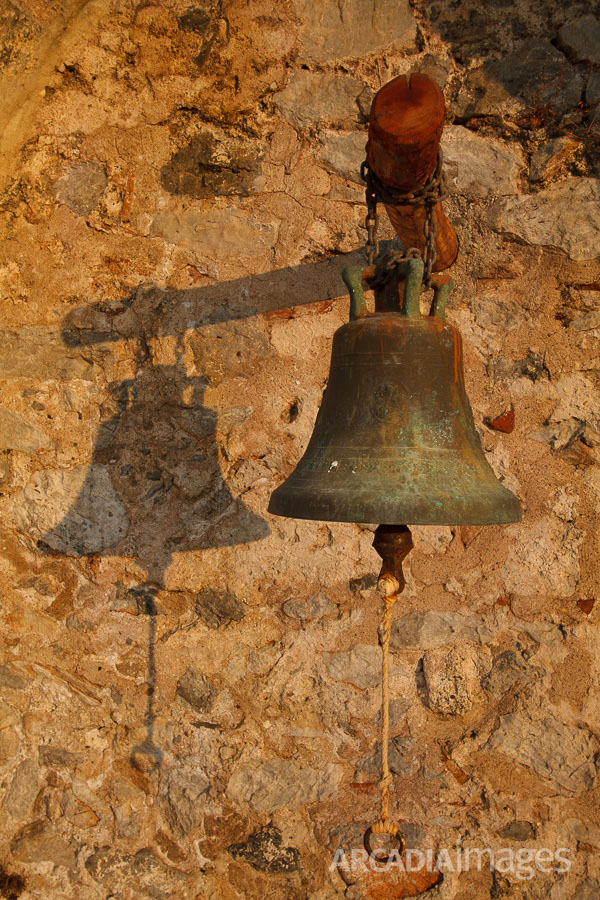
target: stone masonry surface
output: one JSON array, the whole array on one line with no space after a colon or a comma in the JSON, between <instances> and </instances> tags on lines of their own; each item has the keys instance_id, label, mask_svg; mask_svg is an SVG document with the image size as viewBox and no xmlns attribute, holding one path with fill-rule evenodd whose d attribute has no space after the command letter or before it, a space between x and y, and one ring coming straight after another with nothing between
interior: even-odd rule
<instances>
[{"instance_id":1,"label":"stone masonry surface","mask_svg":"<svg viewBox=\"0 0 600 900\"><path fill-rule=\"evenodd\" d=\"M266 512L269 494L293 468L308 442L328 371L331 336L349 315L340 274L344 254L357 261L365 240L363 191L358 174L371 98L394 76L421 70L438 81L446 97L447 210L461 241L448 317L463 332L467 387L485 452L498 477L522 499L523 523L507 527L415 528L405 591L395 610L391 657L390 808L414 847L568 848L571 870L538 872L529 881L503 871L450 872L424 896L446 900L589 900L600 886L598 508L600 501L600 71L598 6L590 0L434 3L423 0L205 0L12 0L2 12L0 167L2 347L0 354L0 896L14 900L349 900L388 896L379 885L330 866L336 848L360 848L364 830L378 815L380 731L378 556L371 547L375 524L353 525L277 519ZM509 435L483 425L513 406L516 426ZM418 880L392 888L396 898L428 887ZM381 238L394 237L382 214Z\"/></svg>"}]
</instances>

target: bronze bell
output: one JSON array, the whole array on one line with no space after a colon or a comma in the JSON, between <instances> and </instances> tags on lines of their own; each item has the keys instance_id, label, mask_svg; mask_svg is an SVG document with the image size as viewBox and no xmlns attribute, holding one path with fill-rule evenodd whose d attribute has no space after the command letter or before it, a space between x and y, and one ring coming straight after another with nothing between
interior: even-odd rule
<instances>
[{"instance_id":1,"label":"bronze bell","mask_svg":"<svg viewBox=\"0 0 600 900\"><path fill-rule=\"evenodd\" d=\"M375 290L375 313L368 313L361 287L361 269L346 270L344 276L351 295L350 321L334 334L329 378L309 445L293 473L271 496L268 510L276 515L315 520L393 524L467 525L518 522L521 517L519 500L497 480L484 455L465 390L460 333L445 320L445 303L453 282L447 277L436 276L430 315L421 316L419 299L424 266L420 259L409 259L400 265L382 290Z\"/></svg>"}]
</instances>

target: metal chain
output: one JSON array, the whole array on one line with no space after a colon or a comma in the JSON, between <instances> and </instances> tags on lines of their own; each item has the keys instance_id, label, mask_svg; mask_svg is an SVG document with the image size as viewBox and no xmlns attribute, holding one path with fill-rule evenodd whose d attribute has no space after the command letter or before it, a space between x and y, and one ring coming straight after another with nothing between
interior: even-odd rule
<instances>
[{"instance_id":1,"label":"metal chain","mask_svg":"<svg viewBox=\"0 0 600 900\"><path fill-rule=\"evenodd\" d=\"M437 223L435 215L435 206L442 199L443 193L440 189L439 197L434 200L429 198L425 200L426 213L423 227L425 239L425 243L423 255L424 269L423 283L426 287L430 286L433 268L436 258L435 244L437 232Z\"/></svg>"},{"instance_id":2,"label":"metal chain","mask_svg":"<svg viewBox=\"0 0 600 900\"><path fill-rule=\"evenodd\" d=\"M421 255L420 251L416 248L411 248L406 251L391 251L377 260L375 264L375 272L373 277L368 280L369 287L374 290L384 285L387 281L391 271L408 260L414 258L419 259Z\"/></svg>"},{"instance_id":3,"label":"metal chain","mask_svg":"<svg viewBox=\"0 0 600 900\"><path fill-rule=\"evenodd\" d=\"M378 222L377 206L378 198L370 178L370 171L368 170L367 159L365 159L361 166L361 178L365 181L366 185L365 195L367 210L365 221L365 225L367 232L367 241L365 247L368 265L373 267L378 251L378 242L377 238Z\"/></svg>"},{"instance_id":4,"label":"metal chain","mask_svg":"<svg viewBox=\"0 0 600 900\"><path fill-rule=\"evenodd\" d=\"M435 216L435 207L444 198L443 156L441 148L438 148L437 164L434 172L425 184L411 192L403 193L390 189L381 182L368 166L368 155L361 165L361 177L366 183L366 198L367 212L365 223L367 231L366 254L369 265L374 265L378 250L377 231L378 223L377 202L395 206L402 205L425 205L425 216L423 229L425 238L423 255L424 269L423 285L429 286L436 257L435 244L437 232L437 224ZM415 249L412 248L399 258L396 251L395 262L387 268L387 273L396 265L415 255Z\"/></svg>"}]
</instances>

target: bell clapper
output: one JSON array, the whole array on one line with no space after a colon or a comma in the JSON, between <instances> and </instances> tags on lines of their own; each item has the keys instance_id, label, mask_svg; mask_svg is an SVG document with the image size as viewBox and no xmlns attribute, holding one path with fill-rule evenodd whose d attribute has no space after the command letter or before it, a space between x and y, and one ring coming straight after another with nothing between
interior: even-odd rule
<instances>
[{"instance_id":1,"label":"bell clapper","mask_svg":"<svg viewBox=\"0 0 600 900\"><path fill-rule=\"evenodd\" d=\"M411 532L406 525L379 525L376 531L373 546L382 559L382 566L378 580L378 590L382 596L384 608L380 636L382 651L382 777L379 783L381 794L381 818L366 830L364 838L364 846L370 856L374 853L371 843L372 835L387 834L398 840L398 852L402 853L406 847L399 824L389 817L389 788L391 781L388 759L389 725L389 650L394 603L406 585L402 567L403 561L413 547ZM380 863L385 861L377 852L377 858Z\"/></svg>"}]
</instances>

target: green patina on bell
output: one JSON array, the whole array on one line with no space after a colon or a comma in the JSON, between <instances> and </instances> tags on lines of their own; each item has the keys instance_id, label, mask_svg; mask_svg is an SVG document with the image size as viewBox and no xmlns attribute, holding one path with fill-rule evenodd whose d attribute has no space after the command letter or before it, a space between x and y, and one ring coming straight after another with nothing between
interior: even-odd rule
<instances>
[{"instance_id":1,"label":"green patina on bell","mask_svg":"<svg viewBox=\"0 0 600 900\"><path fill-rule=\"evenodd\" d=\"M268 511L277 515L313 520L395 524L469 525L508 523L521 520L520 501L498 481L483 452L465 390L462 360L462 344L459 332L445 320L445 303L453 282L447 277L436 277L430 315L420 314L420 293L424 267L420 259L408 259L398 268L382 289L375 291L375 313L368 313L362 292L360 270L346 270L344 277L351 291L351 320L334 334L329 378L309 445L293 473L272 495Z\"/></svg>"}]
</instances>

